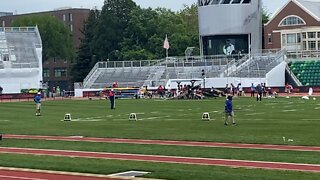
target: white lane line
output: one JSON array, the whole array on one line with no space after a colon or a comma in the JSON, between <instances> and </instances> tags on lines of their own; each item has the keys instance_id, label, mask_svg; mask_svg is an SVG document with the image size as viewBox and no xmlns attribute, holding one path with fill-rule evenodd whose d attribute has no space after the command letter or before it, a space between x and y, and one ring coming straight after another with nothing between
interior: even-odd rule
<instances>
[{"instance_id":1,"label":"white lane line","mask_svg":"<svg viewBox=\"0 0 320 180\"><path fill-rule=\"evenodd\" d=\"M49 179L45 179L33 178L24 177L14 176L10 176L0 175L0 178L10 179L14 179L27 180L47 180Z\"/></svg>"}]
</instances>

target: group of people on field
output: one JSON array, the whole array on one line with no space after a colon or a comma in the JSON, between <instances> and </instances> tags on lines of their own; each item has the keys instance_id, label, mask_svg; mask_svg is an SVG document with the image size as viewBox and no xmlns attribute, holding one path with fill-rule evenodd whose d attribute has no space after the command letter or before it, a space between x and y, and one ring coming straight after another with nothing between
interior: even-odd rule
<instances>
[{"instance_id":1,"label":"group of people on field","mask_svg":"<svg viewBox=\"0 0 320 180\"><path fill-rule=\"evenodd\" d=\"M234 113L232 103L232 99L235 94L233 90L233 87L232 82L230 88L228 88L228 84L227 84L225 93L230 93L225 96L227 97L225 103L225 124L227 127L228 123L230 117L233 125L237 125L234 118ZM257 97L257 101L262 101L262 97L273 96L277 97L277 92L273 92L271 88L270 87L268 88L266 87L266 83L260 83L255 86L254 83L252 83L250 88L251 92L251 97L255 97L255 93L257 94L256 99ZM287 97L289 97L289 94L292 92L293 88L288 82L285 86L285 92L287 93ZM243 91L239 91L242 90L239 88L238 92L238 96L241 96ZM238 86L237 88L237 90L240 84L241 87L241 84L240 82Z\"/></svg>"},{"instance_id":2,"label":"group of people on field","mask_svg":"<svg viewBox=\"0 0 320 180\"><path fill-rule=\"evenodd\" d=\"M231 94L233 96L237 95L238 96L243 96L244 94L243 88L241 84L242 83L238 83L238 85L236 86L232 83L231 82L229 87L229 83L228 85L227 83L224 91L225 94Z\"/></svg>"}]
</instances>

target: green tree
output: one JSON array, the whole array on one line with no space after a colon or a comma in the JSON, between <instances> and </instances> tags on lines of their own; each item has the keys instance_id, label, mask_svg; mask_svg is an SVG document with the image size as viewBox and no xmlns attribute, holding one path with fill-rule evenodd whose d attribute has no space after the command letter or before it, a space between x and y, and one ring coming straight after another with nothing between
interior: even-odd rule
<instances>
[{"instance_id":1,"label":"green tree","mask_svg":"<svg viewBox=\"0 0 320 180\"><path fill-rule=\"evenodd\" d=\"M267 23L269 21L270 15L269 11L264 7L262 9L262 23L263 25Z\"/></svg>"},{"instance_id":2,"label":"green tree","mask_svg":"<svg viewBox=\"0 0 320 180\"><path fill-rule=\"evenodd\" d=\"M95 33L94 41L95 51L98 58L104 60L108 59L109 53L110 53L116 50L120 51L120 45L123 40L125 36L125 30L127 29L128 23L130 20L130 14L133 9L136 8L136 4L131 0L105 0L97 26Z\"/></svg>"},{"instance_id":3,"label":"green tree","mask_svg":"<svg viewBox=\"0 0 320 180\"><path fill-rule=\"evenodd\" d=\"M72 71L73 77L75 82L81 82L86 76L90 71L98 60L95 54L94 53L93 45L94 41L93 41L95 30L99 17L99 11L97 10L91 10L87 19L81 32L83 33L84 37L85 38L81 39L81 43L77 53L76 61L73 67L72 66Z\"/></svg>"},{"instance_id":4,"label":"green tree","mask_svg":"<svg viewBox=\"0 0 320 180\"><path fill-rule=\"evenodd\" d=\"M43 61L50 59L48 58L70 59L74 58L75 51L73 46L72 37L70 30L60 21L56 18L52 16L48 15L32 15L28 16L24 16L18 18L13 21L12 26L38 26L39 31L41 36L43 48Z\"/></svg>"}]
</instances>

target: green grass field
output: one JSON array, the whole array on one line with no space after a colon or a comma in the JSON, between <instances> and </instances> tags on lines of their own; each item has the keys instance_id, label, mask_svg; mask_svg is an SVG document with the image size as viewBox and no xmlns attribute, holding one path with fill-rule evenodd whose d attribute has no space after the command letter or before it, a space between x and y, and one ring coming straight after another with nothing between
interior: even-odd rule
<instances>
[{"instance_id":1,"label":"green grass field","mask_svg":"<svg viewBox=\"0 0 320 180\"><path fill-rule=\"evenodd\" d=\"M227 142L273 144L306 145L320 146L319 134L320 118L320 101L307 101L297 98L290 98L264 99L261 103L249 98L235 98L233 103L238 126L224 126L224 98L199 100L116 100L116 110L110 110L108 100L46 101L42 103L42 117L35 117L35 107L34 102L0 103L0 133L5 134L21 134L71 136L105 137L176 140ZM101 160L73 158L0 154L0 166L19 167L68 171L108 174L128 170L135 170L152 171L145 177L168 179L319 179L320 174L284 171L259 170L205 166L185 165L108 160ZM5 139L0 142L0 146L58 149L105 152L111 152L194 157L202 157L232 159L320 164L320 152L306 152L234 149L222 148L192 147L98 143L31 140L21 140ZM210 112L212 121L201 121L202 112ZM63 122L65 113L71 113L73 122ZM128 121L129 113L137 113L138 121ZM284 136L288 139L293 139L293 142L282 141Z\"/></svg>"}]
</instances>

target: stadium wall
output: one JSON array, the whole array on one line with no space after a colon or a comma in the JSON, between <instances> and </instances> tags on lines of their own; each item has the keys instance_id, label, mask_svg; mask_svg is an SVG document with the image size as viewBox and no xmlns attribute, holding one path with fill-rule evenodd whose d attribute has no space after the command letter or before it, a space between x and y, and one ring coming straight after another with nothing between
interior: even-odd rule
<instances>
[{"instance_id":1,"label":"stadium wall","mask_svg":"<svg viewBox=\"0 0 320 180\"><path fill-rule=\"evenodd\" d=\"M3 93L20 93L22 88L23 89L30 89L34 88L38 89L41 87L42 75L40 75L41 71L39 68L34 68L30 69L4 69L0 70L0 84L3 88Z\"/></svg>"}]
</instances>

